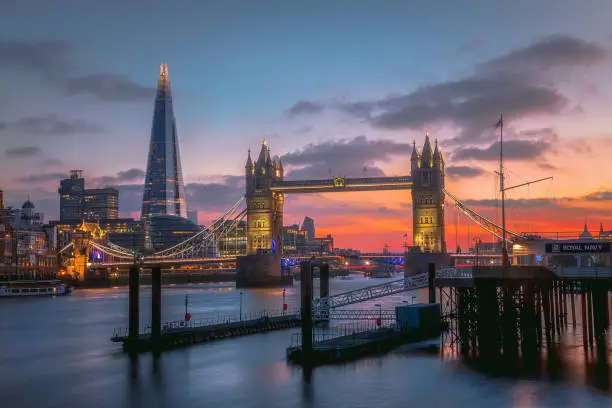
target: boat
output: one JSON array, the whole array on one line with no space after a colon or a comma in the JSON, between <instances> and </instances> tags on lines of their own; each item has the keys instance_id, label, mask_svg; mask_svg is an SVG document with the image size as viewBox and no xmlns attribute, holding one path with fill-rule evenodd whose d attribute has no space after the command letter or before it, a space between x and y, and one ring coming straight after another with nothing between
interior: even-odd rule
<instances>
[{"instance_id":1,"label":"boat","mask_svg":"<svg viewBox=\"0 0 612 408\"><path fill-rule=\"evenodd\" d=\"M63 282L59 280L16 280L12 281L0 282L0 297L13 297L36 296L61 296L68 295L72 292L73 288L67 285Z\"/></svg>"}]
</instances>

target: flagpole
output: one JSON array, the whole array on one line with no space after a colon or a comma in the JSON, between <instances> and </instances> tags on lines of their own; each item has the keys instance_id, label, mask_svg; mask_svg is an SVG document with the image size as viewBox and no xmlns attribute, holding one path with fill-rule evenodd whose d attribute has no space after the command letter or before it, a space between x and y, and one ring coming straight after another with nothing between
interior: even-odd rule
<instances>
[{"instance_id":1,"label":"flagpole","mask_svg":"<svg viewBox=\"0 0 612 408\"><path fill-rule=\"evenodd\" d=\"M502 206L502 258L503 266L508 266L509 264L507 245L506 238L506 228L505 205L505 193L504 178L503 155L503 113L501 113L499 122L500 126L500 169L499 173L500 177L500 187Z\"/></svg>"}]
</instances>

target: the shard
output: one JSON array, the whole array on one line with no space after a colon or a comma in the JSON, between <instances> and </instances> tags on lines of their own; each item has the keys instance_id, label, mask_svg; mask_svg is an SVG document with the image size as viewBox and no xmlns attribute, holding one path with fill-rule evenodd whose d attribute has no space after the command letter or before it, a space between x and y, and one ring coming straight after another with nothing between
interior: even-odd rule
<instances>
[{"instance_id":1,"label":"the shard","mask_svg":"<svg viewBox=\"0 0 612 408\"><path fill-rule=\"evenodd\" d=\"M176 126L173 108L169 76L167 64L161 64L160 69L152 125L141 215L142 220L148 222L153 215L173 215L187 218L187 213Z\"/></svg>"}]
</instances>

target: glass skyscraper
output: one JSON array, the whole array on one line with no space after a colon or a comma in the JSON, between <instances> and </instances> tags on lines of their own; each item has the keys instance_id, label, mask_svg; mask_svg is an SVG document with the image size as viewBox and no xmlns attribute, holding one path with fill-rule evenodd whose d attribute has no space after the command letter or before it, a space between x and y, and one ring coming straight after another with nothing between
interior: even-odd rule
<instances>
[{"instance_id":1,"label":"glass skyscraper","mask_svg":"<svg viewBox=\"0 0 612 408\"><path fill-rule=\"evenodd\" d=\"M186 218L187 214L176 126L173 109L169 76L167 64L161 64L160 69L152 125L150 145L147 166L141 216L142 220L148 223L153 215L172 215Z\"/></svg>"}]
</instances>

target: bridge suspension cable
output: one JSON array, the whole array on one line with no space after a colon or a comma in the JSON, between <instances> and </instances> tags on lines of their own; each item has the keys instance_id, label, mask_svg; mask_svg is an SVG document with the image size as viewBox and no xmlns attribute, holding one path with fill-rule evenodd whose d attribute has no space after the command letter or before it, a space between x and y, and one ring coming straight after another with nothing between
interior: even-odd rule
<instances>
[{"instance_id":1,"label":"bridge suspension cable","mask_svg":"<svg viewBox=\"0 0 612 408\"><path fill-rule=\"evenodd\" d=\"M471 209L464 203L446 189L443 189L444 193L448 196L457 208L465 215L477 224L482 228L501 240L504 240L504 230L502 227ZM518 239L524 238L520 234L506 229L506 242L511 243Z\"/></svg>"},{"instance_id":2,"label":"bridge suspension cable","mask_svg":"<svg viewBox=\"0 0 612 408\"><path fill-rule=\"evenodd\" d=\"M66 245L56 253L58 254L56 255L60 255L64 252L73 247L73 242L70 242L70 243Z\"/></svg>"},{"instance_id":3,"label":"bridge suspension cable","mask_svg":"<svg viewBox=\"0 0 612 408\"><path fill-rule=\"evenodd\" d=\"M247 212L246 208L239 211L238 210L245 200L242 196L236 203L221 216L212 222L210 226L181 242L171 247L155 253L145 259L185 258L186 256L193 256L199 251L203 249L215 240L226 235L227 233L235 228L239 222L243 220Z\"/></svg>"}]
</instances>

